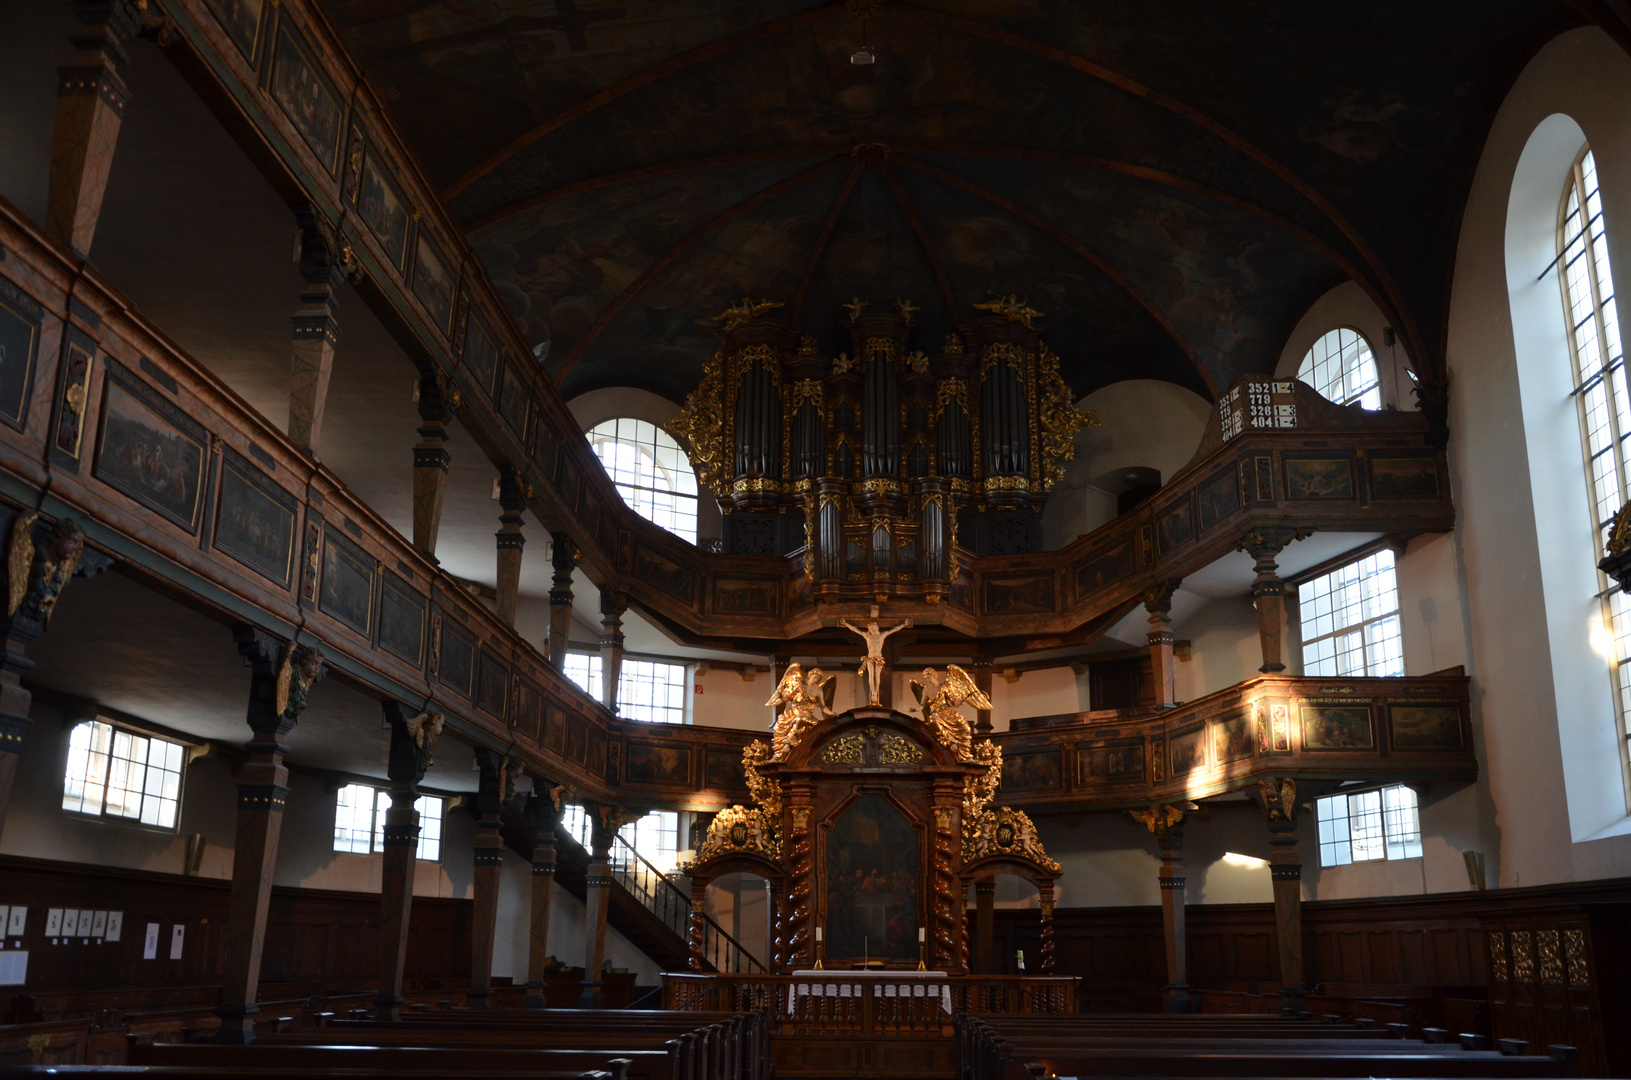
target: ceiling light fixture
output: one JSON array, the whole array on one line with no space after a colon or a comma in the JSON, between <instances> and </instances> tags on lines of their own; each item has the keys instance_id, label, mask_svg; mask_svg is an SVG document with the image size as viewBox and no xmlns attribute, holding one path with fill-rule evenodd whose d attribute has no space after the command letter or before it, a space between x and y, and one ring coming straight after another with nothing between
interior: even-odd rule
<instances>
[{"instance_id":1,"label":"ceiling light fixture","mask_svg":"<svg viewBox=\"0 0 1631 1080\"><path fill-rule=\"evenodd\" d=\"M876 60L875 53L867 46L863 45L852 53L850 57L850 63L855 66L865 66L874 64Z\"/></svg>"},{"instance_id":2,"label":"ceiling light fixture","mask_svg":"<svg viewBox=\"0 0 1631 1080\"><path fill-rule=\"evenodd\" d=\"M877 14L881 6L882 0L847 0L846 9L849 15L861 22L862 43L850 56L851 66L870 66L876 62L876 55L866 42L866 21Z\"/></svg>"}]
</instances>

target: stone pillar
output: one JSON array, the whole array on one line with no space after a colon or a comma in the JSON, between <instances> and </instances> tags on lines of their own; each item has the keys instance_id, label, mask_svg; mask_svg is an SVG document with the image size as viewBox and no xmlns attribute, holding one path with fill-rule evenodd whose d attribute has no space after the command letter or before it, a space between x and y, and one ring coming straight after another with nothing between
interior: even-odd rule
<instances>
[{"instance_id":1,"label":"stone pillar","mask_svg":"<svg viewBox=\"0 0 1631 1080\"><path fill-rule=\"evenodd\" d=\"M1295 536L1294 531L1281 529L1259 529L1249 534L1243 545L1255 561L1255 575L1252 587L1252 594L1257 613L1263 661L1260 672L1267 674L1283 672L1286 667L1282 657L1282 645L1284 618L1284 584L1278 575L1276 557Z\"/></svg>"},{"instance_id":2,"label":"stone pillar","mask_svg":"<svg viewBox=\"0 0 1631 1080\"><path fill-rule=\"evenodd\" d=\"M1259 781L1257 788L1258 798L1266 813L1271 847L1270 862L1277 940L1282 982L1281 1013L1293 1016L1304 1013L1303 999L1306 995L1304 976L1301 910L1301 858L1297 848L1297 784L1290 777Z\"/></svg>"},{"instance_id":3,"label":"stone pillar","mask_svg":"<svg viewBox=\"0 0 1631 1080\"><path fill-rule=\"evenodd\" d=\"M550 593L550 619L548 649L548 661L558 670L563 669L570 633L573 600L572 579L577 557L577 549L569 536L563 532L551 533L553 578Z\"/></svg>"},{"instance_id":4,"label":"stone pillar","mask_svg":"<svg viewBox=\"0 0 1631 1080\"><path fill-rule=\"evenodd\" d=\"M602 701L606 708L616 714L618 686L623 658L624 638L621 627L622 616L627 606L624 594L602 586L600 590L600 607L602 615L602 632L600 638L600 647L602 662Z\"/></svg>"},{"instance_id":5,"label":"stone pillar","mask_svg":"<svg viewBox=\"0 0 1631 1080\"><path fill-rule=\"evenodd\" d=\"M380 988L375 1000L376 1019L399 1020L410 922L420 822L416 806L418 790L445 722L441 712L414 712L397 700L384 701L383 711L391 732L388 766L391 802L385 816L380 929Z\"/></svg>"},{"instance_id":6,"label":"stone pillar","mask_svg":"<svg viewBox=\"0 0 1631 1080\"><path fill-rule=\"evenodd\" d=\"M309 452L315 453L319 443L339 328L335 313L338 305L335 293L344 279L343 246L322 211L309 204L295 214L301 231L299 269L306 287L298 294L302 306L292 319L292 351L288 435Z\"/></svg>"},{"instance_id":7,"label":"stone pillar","mask_svg":"<svg viewBox=\"0 0 1631 1080\"><path fill-rule=\"evenodd\" d=\"M481 778L471 809L477 818L477 831L474 842L474 898L471 927L472 962L467 1004L473 1008L486 1008L491 994L491 976L496 918L504 845L500 833L502 808L510 793L511 764L494 750L478 747L474 753Z\"/></svg>"},{"instance_id":8,"label":"stone pillar","mask_svg":"<svg viewBox=\"0 0 1631 1080\"><path fill-rule=\"evenodd\" d=\"M522 530L522 513L526 509L527 485L512 467L504 467L500 474L501 527L497 534L496 614L507 626L514 626L519 583L525 539Z\"/></svg>"},{"instance_id":9,"label":"stone pillar","mask_svg":"<svg viewBox=\"0 0 1631 1080\"><path fill-rule=\"evenodd\" d=\"M1176 703L1174 644L1170 613L1173 596L1181 583L1179 579L1172 579L1147 588L1142 595L1149 618L1148 642L1150 650L1155 694L1156 708L1173 708Z\"/></svg>"},{"instance_id":10,"label":"stone pillar","mask_svg":"<svg viewBox=\"0 0 1631 1080\"><path fill-rule=\"evenodd\" d=\"M579 1003L579 1008L602 1008L604 1004L602 976L605 958L605 937L611 880L609 858L616 832L632 818L623 808L614 804L594 806L591 821L591 852L586 874L586 902L584 935L586 944L585 977Z\"/></svg>"},{"instance_id":11,"label":"stone pillar","mask_svg":"<svg viewBox=\"0 0 1631 1080\"><path fill-rule=\"evenodd\" d=\"M413 545L434 560L444 501L450 456L444 447L453 410L459 403L458 392L445 387L434 374L420 378L418 407L422 423L418 430L421 440L413 449Z\"/></svg>"},{"instance_id":12,"label":"stone pillar","mask_svg":"<svg viewBox=\"0 0 1631 1080\"><path fill-rule=\"evenodd\" d=\"M288 791L288 773L282 762L288 748L282 742L305 708L310 688L323 674L321 651L311 646L283 643L251 627L239 626L233 630L239 653L250 663L251 675L247 720L254 737L247 745L248 757L239 770L237 821L232 881L229 896L221 1004L215 1011L222 1021L216 1041L233 1045L253 1042L259 974L282 822Z\"/></svg>"},{"instance_id":13,"label":"stone pillar","mask_svg":"<svg viewBox=\"0 0 1631 1080\"><path fill-rule=\"evenodd\" d=\"M989 655L977 654L970 661L969 672L979 690L989 701L992 690L993 660ZM974 738L982 738L989 737L993 730L991 710L977 710Z\"/></svg>"},{"instance_id":14,"label":"stone pillar","mask_svg":"<svg viewBox=\"0 0 1631 1080\"><path fill-rule=\"evenodd\" d=\"M1184 809L1173 805L1156 805L1145 811L1133 812L1132 816L1150 829L1157 839L1161 860L1159 883L1161 892L1168 975L1168 983L1163 991L1166 1011L1174 1014L1193 1011L1187 983L1187 945L1185 927L1185 880L1182 853Z\"/></svg>"},{"instance_id":15,"label":"stone pillar","mask_svg":"<svg viewBox=\"0 0 1631 1080\"><path fill-rule=\"evenodd\" d=\"M118 71L129 60L125 44L141 30L141 15L135 0L74 0L72 5L85 28L71 39L79 53L72 64L59 68L58 98L51 152L46 221L46 231L70 246L79 257L88 257L102 204L129 92Z\"/></svg>"},{"instance_id":16,"label":"stone pillar","mask_svg":"<svg viewBox=\"0 0 1631 1080\"><path fill-rule=\"evenodd\" d=\"M530 917L527 993L521 1007L542 1009L546 1006L543 994L545 965L549 957L549 934L556 866L556 831L562 809L563 787L546 787L543 781L535 779L533 792L527 799L527 819L532 829Z\"/></svg>"},{"instance_id":17,"label":"stone pillar","mask_svg":"<svg viewBox=\"0 0 1631 1080\"><path fill-rule=\"evenodd\" d=\"M975 970L981 974L993 974L993 945L995 877L989 876L975 880L976 907L975 934Z\"/></svg>"},{"instance_id":18,"label":"stone pillar","mask_svg":"<svg viewBox=\"0 0 1631 1080\"><path fill-rule=\"evenodd\" d=\"M5 818L23 744L31 727L31 692L20 681L34 670L34 663L26 655L26 648L45 630L60 594L73 576L90 577L111 565L111 558L85 548L82 528L74 518L63 518L53 524L41 522L36 512L13 513L9 524L8 563L18 565L26 576L8 583L9 598L0 618L0 834L4 828Z\"/></svg>"}]
</instances>

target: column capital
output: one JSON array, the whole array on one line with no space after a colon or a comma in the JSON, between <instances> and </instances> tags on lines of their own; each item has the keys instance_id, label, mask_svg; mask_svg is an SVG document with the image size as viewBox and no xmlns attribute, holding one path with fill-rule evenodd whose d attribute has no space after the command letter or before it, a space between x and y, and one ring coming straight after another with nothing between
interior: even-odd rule
<instances>
[{"instance_id":1,"label":"column capital","mask_svg":"<svg viewBox=\"0 0 1631 1080\"><path fill-rule=\"evenodd\" d=\"M1269 831L1275 834L1295 833L1297 825L1297 782L1289 776L1259 780L1252 791L1253 798L1265 812Z\"/></svg>"},{"instance_id":2,"label":"column capital","mask_svg":"<svg viewBox=\"0 0 1631 1080\"><path fill-rule=\"evenodd\" d=\"M553 583L556 589L570 590L573 572L578 560L578 550L568 533L556 531L551 533L551 560L553 572Z\"/></svg>"},{"instance_id":3,"label":"column capital","mask_svg":"<svg viewBox=\"0 0 1631 1080\"><path fill-rule=\"evenodd\" d=\"M234 627L233 635L240 655L250 663L252 678L247 722L256 737L255 741L281 747L280 741L295 725L307 706L311 687L325 676L324 655L319 647L298 643L283 643L273 636L248 625Z\"/></svg>"},{"instance_id":4,"label":"column capital","mask_svg":"<svg viewBox=\"0 0 1631 1080\"><path fill-rule=\"evenodd\" d=\"M1311 530L1273 527L1260 527L1247 532L1240 540L1237 549L1247 551L1258 564L1258 572L1262 574L1265 563L1272 570L1278 556L1288 544L1311 535Z\"/></svg>"},{"instance_id":5,"label":"column capital","mask_svg":"<svg viewBox=\"0 0 1631 1080\"><path fill-rule=\"evenodd\" d=\"M440 711L414 710L394 698L382 702L384 715L391 731L391 738L388 762L388 776L392 783L414 785L422 782L425 772L434 760L432 755L445 725L444 715Z\"/></svg>"},{"instance_id":6,"label":"column capital","mask_svg":"<svg viewBox=\"0 0 1631 1080\"><path fill-rule=\"evenodd\" d=\"M1146 610L1152 616L1169 614L1173 598L1181 583L1181 579L1174 578L1153 583L1145 587L1140 596Z\"/></svg>"},{"instance_id":7,"label":"column capital","mask_svg":"<svg viewBox=\"0 0 1631 1080\"><path fill-rule=\"evenodd\" d=\"M332 294L356 266L349 244L344 241L335 225L317 205L307 202L297 207L294 212L300 232L299 272L309 292L317 294L314 298L332 307L337 306Z\"/></svg>"},{"instance_id":8,"label":"column capital","mask_svg":"<svg viewBox=\"0 0 1631 1080\"><path fill-rule=\"evenodd\" d=\"M462 398L457 391L446 384L439 372L433 372L421 375L419 382L418 411L424 426L419 429L421 436L445 438L445 425L452 423L454 411L462 405Z\"/></svg>"},{"instance_id":9,"label":"column capital","mask_svg":"<svg viewBox=\"0 0 1631 1080\"><path fill-rule=\"evenodd\" d=\"M603 859L608 856L617 832L624 826L636 820L639 815L628 808L616 803L602 803L591 806L591 856L596 859Z\"/></svg>"},{"instance_id":10,"label":"column capital","mask_svg":"<svg viewBox=\"0 0 1631 1080\"><path fill-rule=\"evenodd\" d=\"M1186 802L1181 804L1152 804L1148 809L1129 811L1130 816L1154 834L1163 850L1181 850L1183 825L1189 811L1196 809L1195 804Z\"/></svg>"}]
</instances>

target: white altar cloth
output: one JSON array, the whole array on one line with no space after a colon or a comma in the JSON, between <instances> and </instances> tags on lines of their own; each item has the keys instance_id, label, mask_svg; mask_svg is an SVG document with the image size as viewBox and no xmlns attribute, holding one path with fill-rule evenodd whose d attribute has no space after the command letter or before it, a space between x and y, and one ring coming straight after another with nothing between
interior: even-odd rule
<instances>
[{"instance_id":1,"label":"white altar cloth","mask_svg":"<svg viewBox=\"0 0 1631 1080\"><path fill-rule=\"evenodd\" d=\"M789 986L788 1012L795 1013L798 996L821 997L832 996L843 998L860 995L862 981L876 988L876 997L940 997L942 1010L949 1015L953 1011L949 984L941 983L938 996L933 994L934 987L918 980L949 978L946 971L917 971L798 969L790 973L797 981Z\"/></svg>"}]
</instances>

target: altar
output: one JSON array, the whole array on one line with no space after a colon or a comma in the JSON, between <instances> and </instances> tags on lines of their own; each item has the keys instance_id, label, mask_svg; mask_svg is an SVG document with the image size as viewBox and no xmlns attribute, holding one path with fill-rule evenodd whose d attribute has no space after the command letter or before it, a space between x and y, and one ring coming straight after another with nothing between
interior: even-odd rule
<instances>
[{"instance_id":1,"label":"altar","mask_svg":"<svg viewBox=\"0 0 1631 1080\"><path fill-rule=\"evenodd\" d=\"M686 873L690 874L693 902L689 972L664 974L665 1008L762 1012L770 1018L777 1075L945 1075L950 1063L952 1020L957 1012L1075 1012L1076 979L1054 977L1053 892L1061 867L1047 855L1027 814L993 804L1001 779L1002 753L990 739L976 739L962 709L991 707L967 674L955 665L913 681L918 715L874 704L833 715L827 709L825 673L793 663L768 704L780 709L768 742L756 741L744 750L743 769L754 806L733 806L716 814ZM1036 976L972 975L966 898L972 886L1001 872L1032 881L1039 897L1040 943ZM766 975L715 974L704 965L703 921L708 883L733 872L764 877L771 902L771 940Z\"/></svg>"}]
</instances>

